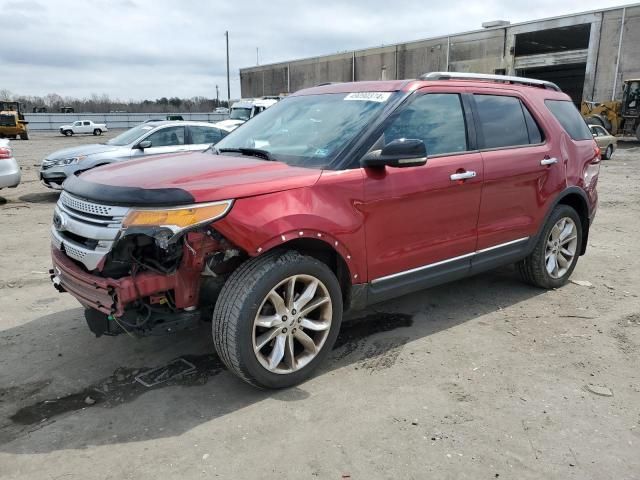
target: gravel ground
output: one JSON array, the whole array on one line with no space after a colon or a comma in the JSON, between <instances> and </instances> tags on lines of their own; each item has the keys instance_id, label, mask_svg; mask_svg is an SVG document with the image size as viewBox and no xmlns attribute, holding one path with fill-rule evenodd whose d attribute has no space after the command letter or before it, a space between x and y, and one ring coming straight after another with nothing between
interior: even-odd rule
<instances>
[{"instance_id":1,"label":"gravel ground","mask_svg":"<svg viewBox=\"0 0 640 480\"><path fill-rule=\"evenodd\" d=\"M32 140L11 142L23 169L23 182L17 189L0 191L0 241L3 251L0 261L0 479L162 479L166 478L417 479L640 479L640 299L640 263L636 243L640 235L640 145L626 141L611 161L603 162L600 178L600 206L586 255L579 262L571 283L558 290L544 291L520 284L511 268L485 274L384 303L345 324L331 359L311 381L285 392L256 391L226 372L213 352L208 328L159 338L94 337L85 326L81 308L69 294L58 294L49 283L49 224L57 194L38 184L36 164L51 150L97 140L93 136L68 138L35 132ZM195 372L148 389L133 380L146 368L162 366L180 357L195 365Z\"/></svg>"}]
</instances>

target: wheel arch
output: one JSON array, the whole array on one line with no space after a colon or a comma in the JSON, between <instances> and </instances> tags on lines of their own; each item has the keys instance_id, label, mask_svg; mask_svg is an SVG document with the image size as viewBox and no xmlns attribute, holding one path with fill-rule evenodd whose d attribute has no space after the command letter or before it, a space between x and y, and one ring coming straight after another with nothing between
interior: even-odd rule
<instances>
[{"instance_id":1,"label":"wheel arch","mask_svg":"<svg viewBox=\"0 0 640 480\"><path fill-rule=\"evenodd\" d=\"M352 280L357 280L358 276L351 261L351 256L341 244L330 236L320 232L312 232L296 231L283 234L268 242L262 247L258 249L260 255L275 249L284 250L294 250L313 257L327 265L336 276L341 288L343 298L344 310L348 309L351 302Z\"/></svg>"},{"instance_id":2,"label":"wheel arch","mask_svg":"<svg viewBox=\"0 0 640 480\"><path fill-rule=\"evenodd\" d=\"M582 238L580 255L584 255L586 251L589 233L590 223L589 219L590 217L589 204L586 194L579 187L570 187L561 193L548 212L545 218L541 231L542 231L553 211L557 205L567 205L574 209L580 218L582 227Z\"/></svg>"}]
</instances>

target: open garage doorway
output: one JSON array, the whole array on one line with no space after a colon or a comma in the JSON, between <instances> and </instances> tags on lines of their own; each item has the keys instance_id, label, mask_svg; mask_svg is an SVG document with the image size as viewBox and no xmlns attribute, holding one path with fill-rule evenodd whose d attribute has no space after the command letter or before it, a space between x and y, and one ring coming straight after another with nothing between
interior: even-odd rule
<instances>
[{"instance_id":1,"label":"open garage doorway","mask_svg":"<svg viewBox=\"0 0 640 480\"><path fill-rule=\"evenodd\" d=\"M585 79L586 63L579 63L575 64L559 65L554 66L531 68L517 70L517 75L527 77L543 80L550 81L558 85L564 93L568 94L576 105L579 107L583 97L583 91Z\"/></svg>"},{"instance_id":2,"label":"open garage doorway","mask_svg":"<svg viewBox=\"0 0 640 480\"><path fill-rule=\"evenodd\" d=\"M579 105L582 101L591 28L591 23L580 24L521 33L515 35L514 58L514 70L518 75L554 82Z\"/></svg>"}]
</instances>

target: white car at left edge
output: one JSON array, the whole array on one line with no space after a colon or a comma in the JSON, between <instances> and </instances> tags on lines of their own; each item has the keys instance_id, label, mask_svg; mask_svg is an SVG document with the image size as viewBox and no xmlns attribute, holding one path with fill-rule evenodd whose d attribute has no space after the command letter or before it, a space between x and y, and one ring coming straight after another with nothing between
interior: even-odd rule
<instances>
[{"instance_id":1,"label":"white car at left edge","mask_svg":"<svg viewBox=\"0 0 640 480\"><path fill-rule=\"evenodd\" d=\"M21 178L21 171L16 159L13 157L13 153L8 139L0 139L0 189L5 188L14 188L19 185Z\"/></svg>"}]
</instances>

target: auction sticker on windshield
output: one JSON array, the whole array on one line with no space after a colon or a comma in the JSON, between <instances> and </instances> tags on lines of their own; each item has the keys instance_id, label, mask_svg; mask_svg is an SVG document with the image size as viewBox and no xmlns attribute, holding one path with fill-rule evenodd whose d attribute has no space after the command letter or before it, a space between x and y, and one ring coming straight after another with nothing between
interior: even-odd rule
<instances>
[{"instance_id":1,"label":"auction sticker on windshield","mask_svg":"<svg viewBox=\"0 0 640 480\"><path fill-rule=\"evenodd\" d=\"M351 100L368 101L377 102L381 103L387 101L390 96L391 96L391 92L356 92L352 93L349 93L343 100Z\"/></svg>"}]
</instances>

